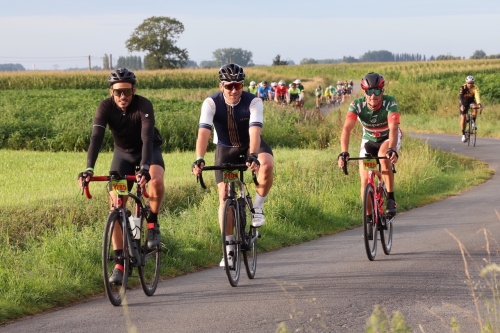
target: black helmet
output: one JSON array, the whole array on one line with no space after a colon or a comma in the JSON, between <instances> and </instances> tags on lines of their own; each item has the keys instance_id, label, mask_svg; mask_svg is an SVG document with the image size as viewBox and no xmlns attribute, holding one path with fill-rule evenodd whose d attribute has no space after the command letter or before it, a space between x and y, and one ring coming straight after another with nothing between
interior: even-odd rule
<instances>
[{"instance_id":1,"label":"black helmet","mask_svg":"<svg viewBox=\"0 0 500 333\"><path fill-rule=\"evenodd\" d=\"M237 82L244 81L245 77L245 74L242 67L236 64L232 63L230 63L222 66L219 71L219 80L222 82Z\"/></svg>"},{"instance_id":2,"label":"black helmet","mask_svg":"<svg viewBox=\"0 0 500 333\"><path fill-rule=\"evenodd\" d=\"M123 68L118 68L110 73L108 79L108 81L111 87L114 83L123 82L129 82L135 85L137 80L135 75L134 72L127 70L129 69Z\"/></svg>"},{"instance_id":3,"label":"black helmet","mask_svg":"<svg viewBox=\"0 0 500 333\"><path fill-rule=\"evenodd\" d=\"M361 86L363 90L374 89L382 89L385 85L385 81L383 77L379 74L374 72L370 72L363 77L361 81Z\"/></svg>"}]
</instances>

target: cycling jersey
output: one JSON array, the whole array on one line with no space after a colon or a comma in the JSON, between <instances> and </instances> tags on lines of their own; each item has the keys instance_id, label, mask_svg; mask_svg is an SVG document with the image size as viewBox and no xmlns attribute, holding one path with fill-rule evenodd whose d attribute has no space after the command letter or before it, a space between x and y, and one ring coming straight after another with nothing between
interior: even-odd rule
<instances>
[{"instance_id":1,"label":"cycling jersey","mask_svg":"<svg viewBox=\"0 0 500 333\"><path fill-rule=\"evenodd\" d=\"M130 104L124 113L115 103L113 97L109 97L99 104L94 120L87 157L87 168L94 168L96 160L104 138L106 126L108 125L112 133L114 141L114 147L126 153L136 153L141 152L142 158L139 165L151 165L151 158L153 147L159 147L162 143L162 139L158 131L155 127L155 118L152 103L147 99L138 95L134 95Z\"/></svg>"},{"instance_id":2,"label":"cycling jersey","mask_svg":"<svg viewBox=\"0 0 500 333\"><path fill-rule=\"evenodd\" d=\"M260 97L265 99L269 98L268 94L272 93L272 88L269 86L264 87L259 87L257 91L258 91Z\"/></svg>"},{"instance_id":3,"label":"cycling jersey","mask_svg":"<svg viewBox=\"0 0 500 333\"><path fill-rule=\"evenodd\" d=\"M275 92L276 96L285 96L288 92L288 88L285 86L283 86L279 85L281 86L276 87Z\"/></svg>"},{"instance_id":4,"label":"cycling jersey","mask_svg":"<svg viewBox=\"0 0 500 333\"><path fill-rule=\"evenodd\" d=\"M323 93L323 90L321 89L316 89L315 92L316 97L321 97Z\"/></svg>"},{"instance_id":5,"label":"cycling jersey","mask_svg":"<svg viewBox=\"0 0 500 333\"><path fill-rule=\"evenodd\" d=\"M399 124L400 122L400 116L396 100L393 96L383 95L383 101L379 110L373 111L367 105L366 97L361 97L354 100L350 105L347 113L346 118L355 120L358 119L363 127L363 139L375 142L383 141L387 139L389 134L389 123L395 122Z\"/></svg>"},{"instance_id":6,"label":"cycling jersey","mask_svg":"<svg viewBox=\"0 0 500 333\"><path fill-rule=\"evenodd\" d=\"M205 128L211 130L213 125L215 129L214 138L214 144L230 147L248 147L250 143L249 131L249 127L255 126L262 127L263 123L263 104L261 99L250 93L243 91L240 101L234 105L230 105L226 104L223 93L219 92L205 99L202 105L199 124L199 128Z\"/></svg>"},{"instance_id":7,"label":"cycling jersey","mask_svg":"<svg viewBox=\"0 0 500 333\"><path fill-rule=\"evenodd\" d=\"M297 87L301 92L304 91L304 86L302 84L298 84Z\"/></svg>"},{"instance_id":8,"label":"cycling jersey","mask_svg":"<svg viewBox=\"0 0 500 333\"><path fill-rule=\"evenodd\" d=\"M324 96L325 96L329 97L327 96L332 96L332 91L329 89L325 89Z\"/></svg>"},{"instance_id":9,"label":"cycling jersey","mask_svg":"<svg viewBox=\"0 0 500 333\"><path fill-rule=\"evenodd\" d=\"M467 84L464 84L464 85L460 87L459 95L461 103L462 106L469 107L471 103L472 104L474 103L481 104L480 100L479 91L478 87L474 85L473 87L469 88L468 89Z\"/></svg>"},{"instance_id":10,"label":"cycling jersey","mask_svg":"<svg viewBox=\"0 0 500 333\"><path fill-rule=\"evenodd\" d=\"M258 87L256 86L249 86L248 91L253 94L256 95L257 93Z\"/></svg>"}]
</instances>

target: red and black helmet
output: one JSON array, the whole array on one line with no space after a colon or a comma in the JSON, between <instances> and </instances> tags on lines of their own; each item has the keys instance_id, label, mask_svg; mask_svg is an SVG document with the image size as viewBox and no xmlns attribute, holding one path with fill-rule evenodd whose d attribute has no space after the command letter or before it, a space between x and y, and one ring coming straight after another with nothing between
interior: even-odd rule
<instances>
[{"instance_id":1,"label":"red and black helmet","mask_svg":"<svg viewBox=\"0 0 500 333\"><path fill-rule=\"evenodd\" d=\"M363 77L361 81L361 86L363 90L374 89L380 89L384 88L385 84L385 81L382 75L379 74L374 72L370 72Z\"/></svg>"},{"instance_id":2,"label":"red and black helmet","mask_svg":"<svg viewBox=\"0 0 500 333\"><path fill-rule=\"evenodd\" d=\"M242 67L236 64L232 63L230 63L222 66L219 71L219 80L222 82L237 82L244 81L245 79L245 74Z\"/></svg>"}]
</instances>

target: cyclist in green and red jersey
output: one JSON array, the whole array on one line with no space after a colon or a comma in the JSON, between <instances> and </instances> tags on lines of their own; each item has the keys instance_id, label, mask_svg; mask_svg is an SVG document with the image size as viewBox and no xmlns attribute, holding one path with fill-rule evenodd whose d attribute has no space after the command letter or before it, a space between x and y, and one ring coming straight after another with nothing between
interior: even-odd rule
<instances>
[{"instance_id":1,"label":"cyclist in green and red jersey","mask_svg":"<svg viewBox=\"0 0 500 333\"><path fill-rule=\"evenodd\" d=\"M388 197L386 209L386 214L395 215L397 211L394 193L394 175L391 167L391 163L395 164L398 159L398 151L401 145L401 132L399 128L400 116L396 100L393 96L383 95L385 83L384 77L377 73L372 72L365 75L361 82L361 86L364 92L364 97L357 98L350 105L346 117L341 136L341 152L338 158L338 164L341 169L344 165L344 161L350 157L348 152L350 135L358 119L363 127L363 136L360 149L360 157L364 157L368 153L374 156L386 156L389 160L380 160L382 171L382 175L388 191ZM362 200L368 177L368 171L364 168L361 160L359 166L359 171L361 179L361 194Z\"/></svg>"}]
</instances>

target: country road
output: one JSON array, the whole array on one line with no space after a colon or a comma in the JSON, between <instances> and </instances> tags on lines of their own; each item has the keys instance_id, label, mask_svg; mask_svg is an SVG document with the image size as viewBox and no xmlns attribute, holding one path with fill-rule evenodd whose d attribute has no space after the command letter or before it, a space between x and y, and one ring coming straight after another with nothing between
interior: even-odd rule
<instances>
[{"instance_id":1,"label":"country road","mask_svg":"<svg viewBox=\"0 0 500 333\"><path fill-rule=\"evenodd\" d=\"M479 332L474 303L467 283L463 260L458 244L448 233L453 234L462 242L478 265L483 265L482 259L487 257L482 227L489 230L492 238L499 239L499 220L495 211L499 206L500 176L494 175L491 180L459 195L400 214L395 219L393 253L386 257L380 247L375 261L370 262L366 256L360 227L303 244L259 255L256 279L249 280L243 275L237 288L231 287L222 269L218 267L162 281L154 297L146 297L140 288L127 292L128 306L113 307L104 296L66 308L23 320L1 327L0 332L181 332L274 332L285 325L292 332L362 332L375 304L383 305L389 313L400 309L414 332L448 332L452 316L457 318L463 332ZM420 135L433 146L486 161L494 171L498 171L500 160L500 140L478 138L476 147L470 147L460 142L460 136L434 135ZM478 270L469 262L474 281L479 283ZM497 252L497 245L492 242L493 254ZM262 231L265 238L265 226Z\"/></svg>"}]
</instances>

